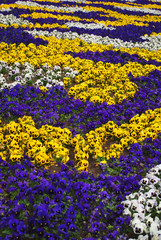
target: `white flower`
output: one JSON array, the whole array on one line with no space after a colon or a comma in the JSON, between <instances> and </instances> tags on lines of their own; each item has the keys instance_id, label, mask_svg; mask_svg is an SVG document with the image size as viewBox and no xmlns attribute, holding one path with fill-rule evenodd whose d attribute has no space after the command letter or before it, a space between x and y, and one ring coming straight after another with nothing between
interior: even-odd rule
<instances>
[{"instance_id":1,"label":"white flower","mask_svg":"<svg viewBox=\"0 0 161 240\"><path fill-rule=\"evenodd\" d=\"M49 83L52 83L53 80L51 76L47 76L47 78L46 78Z\"/></svg>"},{"instance_id":2,"label":"white flower","mask_svg":"<svg viewBox=\"0 0 161 240\"><path fill-rule=\"evenodd\" d=\"M139 196L138 193L133 193L131 194L125 197L128 199L133 199Z\"/></svg>"},{"instance_id":3,"label":"white flower","mask_svg":"<svg viewBox=\"0 0 161 240\"><path fill-rule=\"evenodd\" d=\"M9 85L11 84L4 83L2 86L2 88L4 88L9 89Z\"/></svg>"},{"instance_id":4,"label":"white flower","mask_svg":"<svg viewBox=\"0 0 161 240\"><path fill-rule=\"evenodd\" d=\"M13 75L12 71L9 71L8 74L9 77L12 77Z\"/></svg>"},{"instance_id":5,"label":"white flower","mask_svg":"<svg viewBox=\"0 0 161 240\"><path fill-rule=\"evenodd\" d=\"M157 177L152 174L148 173L147 176L149 180L150 183L155 184L159 182L160 180L161 179Z\"/></svg>"},{"instance_id":6,"label":"white flower","mask_svg":"<svg viewBox=\"0 0 161 240\"><path fill-rule=\"evenodd\" d=\"M137 212L133 213L132 217L133 215L133 218L138 218L142 223L145 219L145 209L144 212Z\"/></svg>"},{"instance_id":7,"label":"white flower","mask_svg":"<svg viewBox=\"0 0 161 240\"><path fill-rule=\"evenodd\" d=\"M31 74L27 73L26 75L25 73L25 79L26 81L30 81L31 79Z\"/></svg>"},{"instance_id":8,"label":"white flower","mask_svg":"<svg viewBox=\"0 0 161 240\"><path fill-rule=\"evenodd\" d=\"M152 222L150 228L150 235L153 235L151 236L156 235L157 235L157 234L159 230L160 225L160 221L158 217L155 217L155 221Z\"/></svg>"},{"instance_id":9,"label":"white flower","mask_svg":"<svg viewBox=\"0 0 161 240\"><path fill-rule=\"evenodd\" d=\"M152 219L151 214L145 217L146 221L146 225L149 227L150 227L153 221L153 217Z\"/></svg>"},{"instance_id":10,"label":"white flower","mask_svg":"<svg viewBox=\"0 0 161 240\"><path fill-rule=\"evenodd\" d=\"M145 178L141 179L142 180L138 183L141 185L148 185L149 181L149 179L148 178Z\"/></svg>"},{"instance_id":11,"label":"white flower","mask_svg":"<svg viewBox=\"0 0 161 240\"><path fill-rule=\"evenodd\" d=\"M2 84L6 83L6 79L5 78L0 76L0 84Z\"/></svg>"},{"instance_id":12,"label":"white flower","mask_svg":"<svg viewBox=\"0 0 161 240\"><path fill-rule=\"evenodd\" d=\"M148 198L156 198L157 194L158 194L158 190L157 190L153 188L151 189L147 192L145 193L145 197Z\"/></svg>"},{"instance_id":13,"label":"white flower","mask_svg":"<svg viewBox=\"0 0 161 240\"><path fill-rule=\"evenodd\" d=\"M42 81L39 79L35 82L35 86L38 87L42 85Z\"/></svg>"},{"instance_id":14,"label":"white flower","mask_svg":"<svg viewBox=\"0 0 161 240\"><path fill-rule=\"evenodd\" d=\"M137 209L139 205L138 200L134 199L136 200L131 200L131 210L136 211L137 211Z\"/></svg>"},{"instance_id":15,"label":"white flower","mask_svg":"<svg viewBox=\"0 0 161 240\"><path fill-rule=\"evenodd\" d=\"M160 214L161 212L161 202L159 202L159 204L156 208L158 214Z\"/></svg>"},{"instance_id":16,"label":"white flower","mask_svg":"<svg viewBox=\"0 0 161 240\"><path fill-rule=\"evenodd\" d=\"M152 208L157 204L156 199L149 199L146 203L146 205L150 208Z\"/></svg>"},{"instance_id":17,"label":"white flower","mask_svg":"<svg viewBox=\"0 0 161 240\"><path fill-rule=\"evenodd\" d=\"M149 240L149 236L148 235L142 236L144 235L139 235L138 238L138 240Z\"/></svg>"},{"instance_id":18,"label":"white flower","mask_svg":"<svg viewBox=\"0 0 161 240\"><path fill-rule=\"evenodd\" d=\"M145 204L146 200L147 199L143 196L145 195L141 195L140 197L139 195L138 202L141 204Z\"/></svg>"},{"instance_id":19,"label":"white flower","mask_svg":"<svg viewBox=\"0 0 161 240\"><path fill-rule=\"evenodd\" d=\"M123 204L124 208L129 208L131 205L131 201L129 200L124 200L126 201L122 201L121 204Z\"/></svg>"},{"instance_id":20,"label":"white flower","mask_svg":"<svg viewBox=\"0 0 161 240\"><path fill-rule=\"evenodd\" d=\"M15 62L14 65L16 67L20 67L22 65L18 62Z\"/></svg>"},{"instance_id":21,"label":"white flower","mask_svg":"<svg viewBox=\"0 0 161 240\"><path fill-rule=\"evenodd\" d=\"M127 208L125 210L124 208L123 215L127 215L131 216L132 215L131 211Z\"/></svg>"},{"instance_id":22,"label":"white flower","mask_svg":"<svg viewBox=\"0 0 161 240\"><path fill-rule=\"evenodd\" d=\"M45 87L49 89L51 86L52 88L52 84L47 83Z\"/></svg>"},{"instance_id":23,"label":"white flower","mask_svg":"<svg viewBox=\"0 0 161 240\"><path fill-rule=\"evenodd\" d=\"M46 69L50 69L50 67L47 63L43 65L43 68Z\"/></svg>"},{"instance_id":24,"label":"white flower","mask_svg":"<svg viewBox=\"0 0 161 240\"><path fill-rule=\"evenodd\" d=\"M135 234L142 234L143 232L147 232L147 228L145 223L139 222L140 223L136 223L133 228Z\"/></svg>"}]
</instances>

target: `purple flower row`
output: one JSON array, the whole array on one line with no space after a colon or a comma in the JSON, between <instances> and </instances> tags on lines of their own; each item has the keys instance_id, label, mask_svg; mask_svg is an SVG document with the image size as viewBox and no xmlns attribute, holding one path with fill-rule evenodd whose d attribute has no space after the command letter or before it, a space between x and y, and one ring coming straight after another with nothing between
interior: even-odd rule
<instances>
[{"instance_id":1,"label":"purple flower row","mask_svg":"<svg viewBox=\"0 0 161 240\"><path fill-rule=\"evenodd\" d=\"M126 218L122 216L123 208L121 203L125 197L139 188L138 183L145 174L147 170L161 163L160 156L161 142L160 137L152 142L151 138L144 140L143 145L135 144L132 145L126 157L121 156L119 160L113 159L113 164L108 167L101 164L102 174L95 178L92 174L85 172L79 173L74 167L72 161L68 161L67 165L62 164L60 173L51 174L49 171L42 169L35 169L34 165L30 163L30 157L24 156L21 163L17 163L13 165L0 159L0 194L0 223L1 227L0 238L5 240L14 239L24 240L27 237L39 237L50 240L59 239L67 239L76 240L78 235L82 234L85 236L90 233L93 239L98 239L99 236L101 240L108 239L118 239L119 234L127 233L127 237L123 238L128 240L128 232L124 231L130 221L130 217ZM117 175L113 172L111 176L109 172L114 169L118 169Z\"/></svg>"},{"instance_id":2,"label":"purple flower row","mask_svg":"<svg viewBox=\"0 0 161 240\"><path fill-rule=\"evenodd\" d=\"M99 16L105 13L102 11L93 12L95 11L89 12L76 11L72 13L73 18L74 17L78 17L84 19L92 19L92 18L96 20L96 19L100 21L102 20L105 21L109 20L110 21L116 21L117 19L113 17ZM17 17L20 17L20 15L25 14L31 14L33 11L29 9L25 9L13 8L10 12L10 14L12 14ZM65 12L60 13L62 12L51 11L49 10L48 12L41 10L36 10L33 12L44 13L48 13L52 14L56 16L58 15L65 16L71 16L71 13ZM57 6L61 7L61 4L59 3L53 3L53 2L51 3L53 6ZM7 11L3 11L4 16L5 15L8 15L8 13ZM81 22L87 23L87 21L83 20ZM51 4L48 2L45 4L49 5ZM27 18L27 20L31 20L31 18ZM44 5L45 5L44 1L43 4ZM63 5L62 7L64 7ZM89 21L88 23L90 23ZM40 2L39 3L40 5Z\"/></svg>"},{"instance_id":3,"label":"purple flower row","mask_svg":"<svg viewBox=\"0 0 161 240\"><path fill-rule=\"evenodd\" d=\"M120 50L116 51L112 51L111 50L107 51L99 52L100 51L92 52L93 51L75 53L73 52L65 52L65 54L69 54L75 58L78 57L82 59L87 59L91 60L95 62L97 62L101 61L105 63L108 62L116 64L121 63L122 65L127 64L128 64L129 61L133 62L137 62L143 65L147 64L151 64L156 66L160 66L161 63L154 60L150 60L148 61L144 59L140 59L140 57L136 54L123 53L122 54Z\"/></svg>"},{"instance_id":4,"label":"purple flower row","mask_svg":"<svg viewBox=\"0 0 161 240\"><path fill-rule=\"evenodd\" d=\"M5 29L2 27L0 31L0 37L1 41L9 44L14 43L18 44L23 43L26 45L32 43L38 46L39 45L47 45L48 43L49 42L40 38L36 38L36 39L30 34L26 32L21 28L19 28L15 29L14 27L10 27L6 29Z\"/></svg>"},{"instance_id":5,"label":"purple flower row","mask_svg":"<svg viewBox=\"0 0 161 240\"><path fill-rule=\"evenodd\" d=\"M50 88L47 93L42 93L42 91L31 86L25 86L17 85L13 88L11 90L3 89L0 95L0 113L3 119L7 119L9 122L12 118L16 120L24 115L31 115L38 128L44 124L49 124L56 126L65 127L66 121L74 135L77 133L85 133L110 121L114 121L119 125L129 121L134 115L142 113L149 109L161 108L161 98L160 94L161 88L161 71L155 70L149 74L149 77L143 77L134 78L128 74L132 81L138 85L139 89L132 100L124 100L121 104L109 105L105 102L100 105L87 101L84 103L78 99L76 100L68 96L66 90L62 87L58 86Z\"/></svg>"}]
</instances>

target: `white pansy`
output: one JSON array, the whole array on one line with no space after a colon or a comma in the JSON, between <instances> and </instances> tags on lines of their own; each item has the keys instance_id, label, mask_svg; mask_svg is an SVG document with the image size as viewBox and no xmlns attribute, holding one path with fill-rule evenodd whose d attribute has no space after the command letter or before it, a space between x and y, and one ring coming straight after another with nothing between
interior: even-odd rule
<instances>
[{"instance_id":1,"label":"white pansy","mask_svg":"<svg viewBox=\"0 0 161 240\"><path fill-rule=\"evenodd\" d=\"M158 214L160 214L161 212L161 202L159 202L159 204L156 208Z\"/></svg>"},{"instance_id":2,"label":"white pansy","mask_svg":"<svg viewBox=\"0 0 161 240\"><path fill-rule=\"evenodd\" d=\"M159 15L161 15L161 11L147 8L143 8L139 7L138 9L138 7L130 6L124 6L126 7L122 6L114 6L114 8L119 8L123 10L125 10L137 12L142 12L146 13L150 14L148 13Z\"/></svg>"},{"instance_id":3,"label":"white pansy","mask_svg":"<svg viewBox=\"0 0 161 240\"><path fill-rule=\"evenodd\" d=\"M139 194L138 196L138 193L131 193L130 195L126 196L126 199L131 199L138 198ZM136 201L136 200L135 199L135 201Z\"/></svg>"},{"instance_id":4,"label":"white pansy","mask_svg":"<svg viewBox=\"0 0 161 240\"><path fill-rule=\"evenodd\" d=\"M42 85L42 81L39 79L35 82L35 86L38 87Z\"/></svg>"},{"instance_id":5,"label":"white pansy","mask_svg":"<svg viewBox=\"0 0 161 240\"><path fill-rule=\"evenodd\" d=\"M148 41L140 42L133 43L132 41L126 42L128 41L124 41L118 38L114 38L114 39L107 36L105 37L100 36L92 34L80 34L80 35L75 32L70 32L72 31L61 33L55 29L54 31L50 32L49 31L47 36L53 36L59 39L59 38L68 39L72 40L78 38L89 43L94 43L108 45L114 45L112 46L118 49L120 49L121 47L126 48L133 48L137 47L138 48L142 48L147 49L151 51L155 51L161 49L161 41L157 39L160 39L160 37L157 37L156 41L152 38L149 38ZM39 30L33 29L35 30L23 30L34 36L41 36L39 35L45 36L44 32L43 30Z\"/></svg>"},{"instance_id":6,"label":"white pansy","mask_svg":"<svg viewBox=\"0 0 161 240\"><path fill-rule=\"evenodd\" d=\"M4 88L8 89L10 84L4 83L2 86L2 88Z\"/></svg>"},{"instance_id":7,"label":"white pansy","mask_svg":"<svg viewBox=\"0 0 161 240\"><path fill-rule=\"evenodd\" d=\"M2 76L0 76L0 84L2 84L6 83L6 79Z\"/></svg>"},{"instance_id":8,"label":"white pansy","mask_svg":"<svg viewBox=\"0 0 161 240\"><path fill-rule=\"evenodd\" d=\"M0 65L3 65L1 66L6 67L7 66L7 62L6 62L2 60L0 60Z\"/></svg>"},{"instance_id":9,"label":"white pansy","mask_svg":"<svg viewBox=\"0 0 161 240\"><path fill-rule=\"evenodd\" d=\"M133 228L135 234L142 234L143 232L147 232L147 227L145 223L139 222L140 223L136 223Z\"/></svg>"},{"instance_id":10,"label":"white pansy","mask_svg":"<svg viewBox=\"0 0 161 240\"><path fill-rule=\"evenodd\" d=\"M148 198L156 198L157 194L158 194L158 190L151 188L153 189L151 189L147 192L145 193L145 197Z\"/></svg>"},{"instance_id":11,"label":"white pansy","mask_svg":"<svg viewBox=\"0 0 161 240\"><path fill-rule=\"evenodd\" d=\"M58 82L58 85L63 86L64 86L64 83L62 82Z\"/></svg>"},{"instance_id":12,"label":"white pansy","mask_svg":"<svg viewBox=\"0 0 161 240\"><path fill-rule=\"evenodd\" d=\"M24 75L26 76L24 76L26 80L26 81L30 81L32 78L32 74L28 73L26 74Z\"/></svg>"},{"instance_id":13,"label":"white pansy","mask_svg":"<svg viewBox=\"0 0 161 240\"><path fill-rule=\"evenodd\" d=\"M18 68L22 65L18 62L15 62L14 65L14 66Z\"/></svg>"},{"instance_id":14,"label":"white pansy","mask_svg":"<svg viewBox=\"0 0 161 240\"><path fill-rule=\"evenodd\" d=\"M40 4L34 2L26 1L16 1L15 4L28 6L29 7L40 7L45 9L46 10L60 10L68 12L82 11L83 12L91 12L80 7L67 7L69 6L62 7L58 7L50 5L44 5L44 6Z\"/></svg>"},{"instance_id":15,"label":"white pansy","mask_svg":"<svg viewBox=\"0 0 161 240\"><path fill-rule=\"evenodd\" d=\"M70 28L70 27L74 27L88 29L103 29L114 30L117 28L113 27L106 27L105 24L100 23L96 24L98 23L83 23L70 21L70 22L65 23L66 26Z\"/></svg>"},{"instance_id":16,"label":"white pansy","mask_svg":"<svg viewBox=\"0 0 161 240\"><path fill-rule=\"evenodd\" d=\"M25 20L22 18L18 18L12 14L6 15L0 13L0 24L10 25L15 24L21 25L24 24L28 25L29 23L29 21Z\"/></svg>"},{"instance_id":17,"label":"white pansy","mask_svg":"<svg viewBox=\"0 0 161 240\"><path fill-rule=\"evenodd\" d=\"M147 216L145 220L146 220L146 224L149 228L153 222L153 218L149 216Z\"/></svg>"},{"instance_id":18,"label":"white pansy","mask_svg":"<svg viewBox=\"0 0 161 240\"><path fill-rule=\"evenodd\" d=\"M157 235L160 227L160 219L157 217L155 217L155 221L154 219L152 223L151 222L150 231L150 235L153 235L151 236L156 235Z\"/></svg>"},{"instance_id":19,"label":"white pansy","mask_svg":"<svg viewBox=\"0 0 161 240\"><path fill-rule=\"evenodd\" d=\"M149 236L148 235L142 236L144 235L139 235L138 238L138 240L149 240Z\"/></svg>"},{"instance_id":20,"label":"white pansy","mask_svg":"<svg viewBox=\"0 0 161 240\"><path fill-rule=\"evenodd\" d=\"M45 70L41 69L37 69L35 72L34 66L33 66L27 62L26 62L22 65L18 63L15 63L14 66L11 66L9 67L6 62L1 61L1 65L3 65L8 72L10 74L7 76L11 76L15 74L16 74L15 81L9 84L6 83L6 79L3 74L0 74L0 82L1 86L0 91L4 88L8 88L9 89L13 87L17 84L25 85L29 81L33 78L36 78L37 76L41 76L41 79L37 79L37 80L34 85L36 87L43 86L47 86L45 87L49 88L52 86L61 85L59 86L64 86L64 84L61 79L61 70L60 66L53 66L53 69L51 69L47 64L43 66ZM72 68L69 68L68 71L70 73L69 77L74 76L79 72L73 70ZM22 71L20 73L20 67L22 67ZM43 82L46 81L46 83Z\"/></svg>"},{"instance_id":21,"label":"white pansy","mask_svg":"<svg viewBox=\"0 0 161 240\"><path fill-rule=\"evenodd\" d=\"M143 196L145 195L141 195L140 197L139 195L138 202L141 204L145 204L146 200L147 199Z\"/></svg>"},{"instance_id":22,"label":"white pansy","mask_svg":"<svg viewBox=\"0 0 161 240\"><path fill-rule=\"evenodd\" d=\"M148 173L147 175L147 179L148 178L150 183L152 184L156 184L156 183L160 182L160 177L159 179L156 175L155 177L154 174Z\"/></svg>"},{"instance_id":23,"label":"white pansy","mask_svg":"<svg viewBox=\"0 0 161 240\"><path fill-rule=\"evenodd\" d=\"M143 213L141 212L137 212L133 213L133 218L138 218L141 222L145 220L145 211L143 208L144 212Z\"/></svg>"},{"instance_id":24,"label":"white pansy","mask_svg":"<svg viewBox=\"0 0 161 240\"><path fill-rule=\"evenodd\" d=\"M45 87L48 89L53 86L52 85L52 84L47 83Z\"/></svg>"},{"instance_id":25,"label":"white pansy","mask_svg":"<svg viewBox=\"0 0 161 240\"><path fill-rule=\"evenodd\" d=\"M52 78L51 76L47 76L47 78L46 78L49 83L51 83L53 79Z\"/></svg>"},{"instance_id":26,"label":"white pansy","mask_svg":"<svg viewBox=\"0 0 161 240\"><path fill-rule=\"evenodd\" d=\"M131 211L127 208L123 210L123 215L125 215L132 216L132 215Z\"/></svg>"}]
</instances>

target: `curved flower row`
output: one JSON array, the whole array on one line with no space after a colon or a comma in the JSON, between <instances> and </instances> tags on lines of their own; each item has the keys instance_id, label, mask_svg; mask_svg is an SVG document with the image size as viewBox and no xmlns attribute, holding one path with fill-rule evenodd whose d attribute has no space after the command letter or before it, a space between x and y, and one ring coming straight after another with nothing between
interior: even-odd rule
<instances>
[{"instance_id":1,"label":"curved flower row","mask_svg":"<svg viewBox=\"0 0 161 240\"><path fill-rule=\"evenodd\" d=\"M161 157L161 101L160 97L161 83L161 51L160 36L161 6L159 2L139 0L123 1L86 1L82 0L72 1L59 1L43 0L21 1L10 0L0 5L0 61L0 217L0 240L21 239L19 240L34 239L50 240L59 239L77 240L116 239L153 239L160 236L161 226L159 217L160 211L160 171ZM97 174L91 175L92 165Z\"/></svg>"}]
</instances>

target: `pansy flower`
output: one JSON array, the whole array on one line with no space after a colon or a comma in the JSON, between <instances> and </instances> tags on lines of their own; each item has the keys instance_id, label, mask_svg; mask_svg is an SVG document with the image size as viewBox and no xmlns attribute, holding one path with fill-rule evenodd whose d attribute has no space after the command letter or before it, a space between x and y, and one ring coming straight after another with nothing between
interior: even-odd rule
<instances>
[{"instance_id":1,"label":"pansy flower","mask_svg":"<svg viewBox=\"0 0 161 240\"><path fill-rule=\"evenodd\" d=\"M75 232L78 228L72 223L69 225L69 231Z\"/></svg>"},{"instance_id":2,"label":"pansy flower","mask_svg":"<svg viewBox=\"0 0 161 240\"><path fill-rule=\"evenodd\" d=\"M66 235L68 235L67 231L68 232L67 226L64 224L60 224L58 227L59 234L60 233Z\"/></svg>"},{"instance_id":3,"label":"pansy flower","mask_svg":"<svg viewBox=\"0 0 161 240\"><path fill-rule=\"evenodd\" d=\"M13 218L14 217L11 217L8 223L10 228L14 230L16 230L17 226L18 226L19 222L18 220Z\"/></svg>"},{"instance_id":4,"label":"pansy flower","mask_svg":"<svg viewBox=\"0 0 161 240\"><path fill-rule=\"evenodd\" d=\"M44 229L40 227L36 229L37 235L39 237L43 237L45 232L44 233Z\"/></svg>"}]
</instances>

